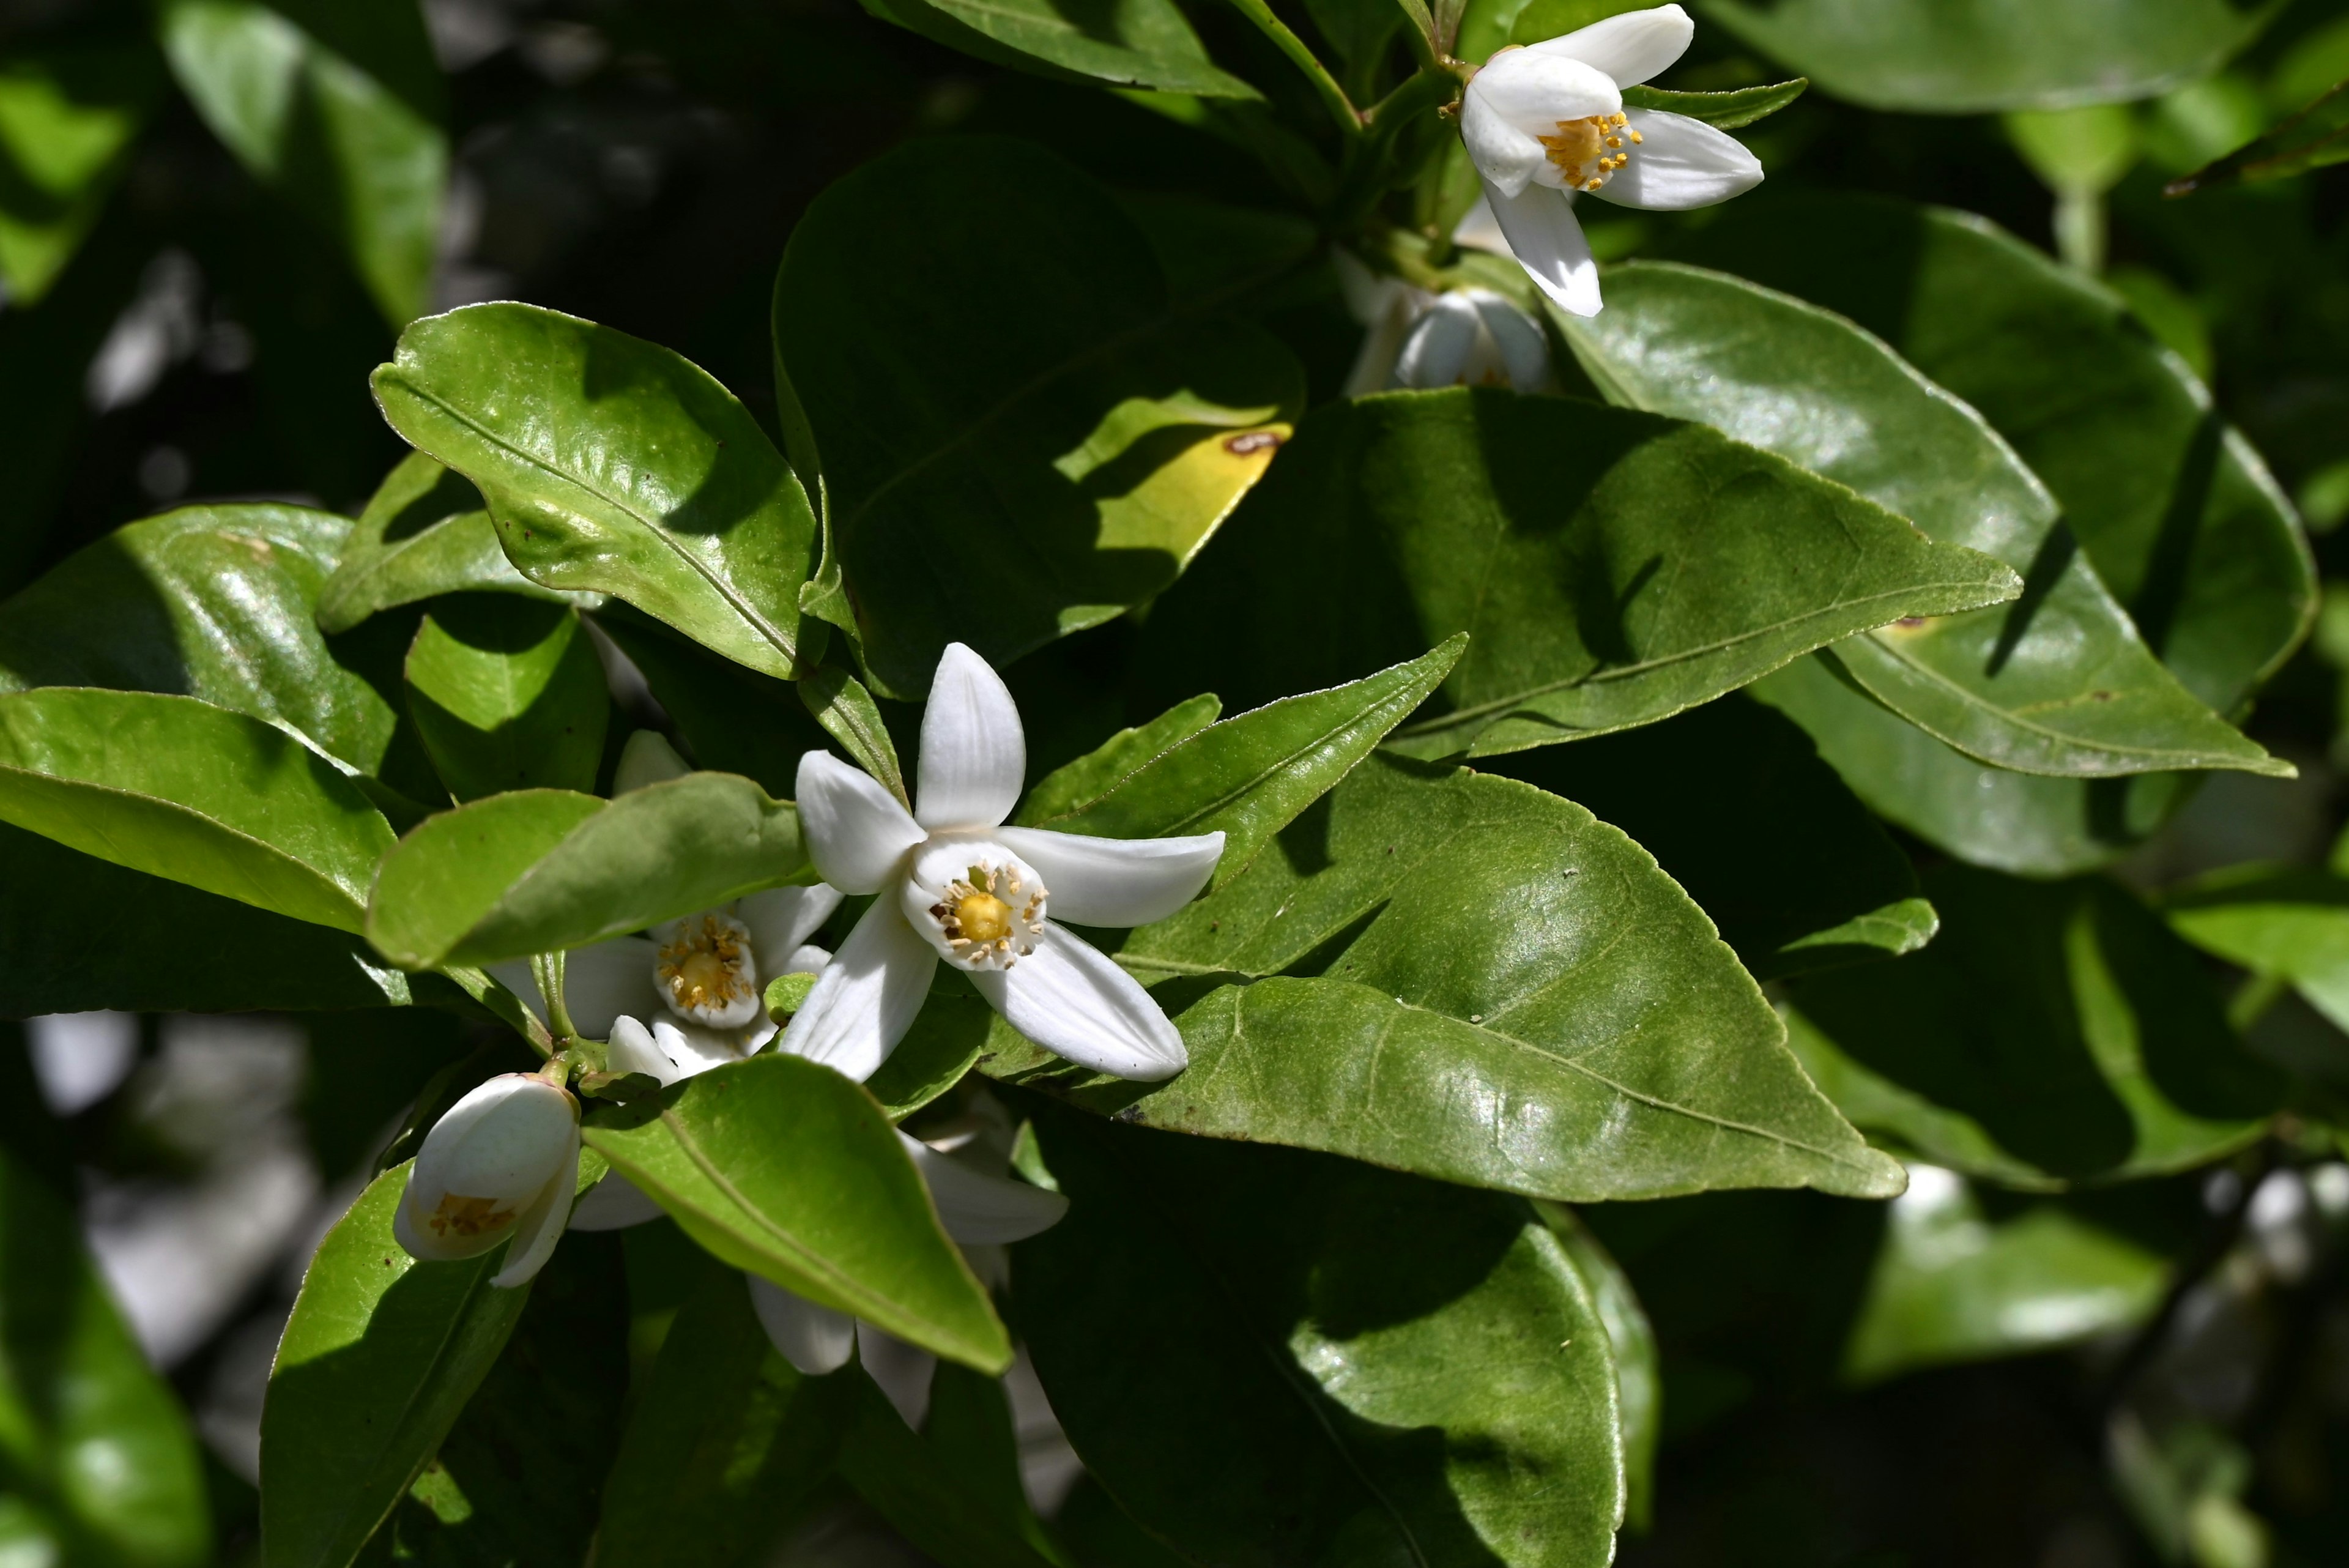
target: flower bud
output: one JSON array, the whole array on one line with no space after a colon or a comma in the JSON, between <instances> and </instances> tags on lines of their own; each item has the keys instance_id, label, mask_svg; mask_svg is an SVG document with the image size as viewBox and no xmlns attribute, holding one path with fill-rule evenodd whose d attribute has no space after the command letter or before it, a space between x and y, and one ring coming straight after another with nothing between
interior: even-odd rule
<instances>
[{"instance_id":1,"label":"flower bud","mask_svg":"<svg viewBox=\"0 0 2349 1568\"><path fill-rule=\"evenodd\" d=\"M427 1262L467 1259L483 1254L512 1238L512 1249L492 1283L506 1288L526 1282L543 1266L564 1227L576 1182L580 1146L577 1102L568 1091L534 1075L507 1074L486 1082L463 1097L432 1127L411 1168L395 1219L396 1238L412 1256Z\"/></svg>"}]
</instances>

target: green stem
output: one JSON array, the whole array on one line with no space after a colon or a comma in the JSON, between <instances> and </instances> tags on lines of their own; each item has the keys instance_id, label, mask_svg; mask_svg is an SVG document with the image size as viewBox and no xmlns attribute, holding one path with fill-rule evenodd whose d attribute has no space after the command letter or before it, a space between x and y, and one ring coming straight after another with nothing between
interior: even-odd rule
<instances>
[{"instance_id":1,"label":"green stem","mask_svg":"<svg viewBox=\"0 0 2349 1568\"><path fill-rule=\"evenodd\" d=\"M559 951L535 955L531 960L533 976L547 1003L549 1027L556 1041L558 1053L579 1036L568 1012L564 992L565 954Z\"/></svg>"},{"instance_id":2,"label":"green stem","mask_svg":"<svg viewBox=\"0 0 2349 1568\"><path fill-rule=\"evenodd\" d=\"M1304 42L1273 13L1267 0L1231 0L1232 4L1259 29L1306 76L1342 135L1350 140L1362 135L1364 122L1344 89Z\"/></svg>"},{"instance_id":3,"label":"green stem","mask_svg":"<svg viewBox=\"0 0 2349 1568\"><path fill-rule=\"evenodd\" d=\"M2253 974L2242 981L2229 1001L2227 1008L2229 1023L2238 1033L2246 1033L2282 1000L2290 988L2290 981L2280 974Z\"/></svg>"}]
</instances>

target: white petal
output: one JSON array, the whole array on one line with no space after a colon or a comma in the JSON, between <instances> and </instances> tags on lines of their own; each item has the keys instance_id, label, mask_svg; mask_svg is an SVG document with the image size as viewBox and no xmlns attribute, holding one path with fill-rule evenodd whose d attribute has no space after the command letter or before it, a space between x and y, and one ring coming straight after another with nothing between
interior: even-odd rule
<instances>
[{"instance_id":1,"label":"white petal","mask_svg":"<svg viewBox=\"0 0 2349 1568\"><path fill-rule=\"evenodd\" d=\"M513 1228L513 1239L503 1267L490 1280L492 1286L511 1289L531 1281L549 1260L565 1227L576 1187L580 1140L574 1121L566 1158L557 1175L530 1210L522 1215Z\"/></svg>"},{"instance_id":2,"label":"white petal","mask_svg":"<svg viewBox=\"0 0 2349 1568\"><path fill-rule=\"evenodd\" d=\"M1605 74L1619 86L1630 86L1649 80L1678 60L1692 41L1694 24L1681 5L1674 4L1652 9L1618 14L1568 34L1530 46L1526 52L1580 60Z\"/></svg>"},{"instance_id":3,"label":"white petal","mask_svg":"<svg viewBox=\"0 0 2349 1568\"><path fill-rule=\"evenodd\" d=\"M1757 159L1736 139L1702 120L1661 111L1633 110L1629 115L1630 127L1643 137L1630 159L1595 194L1617 205L1647 210L1677 211L1713 204L1744 193L1762 182L1764 172Z\"/></svg>"},{"instance_id":4,"label":"white petal","mask_svg":"<svg viewBox=\"0 0 2349 1568\"><path fill-rule=\"evenodd\" d=\"M1361 325L1372 326L1386 315L1396 299L1410 289L1410 286L1392 275L1375 273L1351 251L1343 246L1332 246L1330 258L1348 309Z\"/></svg>"},{"instance_id":5,"label":"white petal","mask_svg":"<svg viewBox=\"0 0 2349 1568\"><path fill-rule=\"evenodd\" d=\"M812 944L803 944L786 956L776 973L820 975L831 961L833 956L829 950Z\"/></svg>"},{"instance_id":6,"label":"white petal","mask_svg":"<svg viewBox=\"0 0 2349 1568\"><path fill-rule=\"evenodd\" d=\"M881 784L861 771L819 751L802 755L797 774L797 808L809 855L823 881L846 894L876 892L906 852L927 835Z\"/></svg>"},{"instance_id":7,"label":"white petal","mask_svg":"<svg viewBox=\"0 0 2349 1568\"><path fill-rule=\"evenodd\" d=\"M1537 137L1554 133L1557 123L1617 113L1622 109L1618 85L1603 73L1580 61L1531 49L1518 49L1497 55L1472 78L1464 93L1463 129L1466 130L1465 110L1469 103L1479 102L1522 132Z\"/></svg>"},{"instance_id":8,"label":"white petal","mask_svg":"<svg viewBox=\"0 0 2349 1568\"><path fill-rule=\"evenodd\" d=\"M855 1345L855 1318L809 1301L757 1275L746 1275L755 1312L774 1347L802 1374L823 1376L845 1366Z\"/></svg>"},{"instance_id":9,"label":"white petal","mask_svg":"<svg viewBox=\"0 0 2349 1568\"><path fill-rule=\"evenodd\" d=\"M509 1074L490 1079L459 1100L428 1133L412 1168L408 1192L420 1222L437 1210L447 1195L490 1199L499 1206L525 1207L540 1194L576 1141L577 1103L566 1090L530 1075Z\"/></svg>"},{"instance_id":10,"label":"white petal","mask_svg":"<svg viewBox=\"0 0 2349 1568\"><path fill-rule=\"evenodd\" d=\"M1009 817L1023 785L1026 764L1024 733L1016 706L1001 678L978 653L958 642L947 645L935 675L924 714L916 817L925 827L995 826Z\"/></svg>"},{"instance_id":11,"label":"white petal","mask_svg":"<svg viewBox=\"0 0 2349 1568\"><path fill-rule=\"evenodd\" d=\"M1568 197L1562 192L1537 187L1510 197L1487 181L1486 191L1495 216L1519 264L1544 293L1570 313L1585 317L1596 315L1601 306L1597 266Z\"/></svg>"},{"instance_id":12,"label":"white petal","mask_svg":"<svg viewBox=\"0 0 2349 1568\"><path fill-rule=\"evenodd\" d=\"M893 892L875 899L816 982L776 1048L826 1064L858 1082L871 1076L909 1029L926 997L938 955L908 924Z\"/></svg>"},{"instance_id":13,"label":"white petal","mask_svg":"<svg viewBox=\"0 0 2349 1568\"><path fill-rule=\"evenodd\" d=\"M1112 839L1008 826L996 836L1037 871L1047 888L1050 917L1086 925L1125 929L1167 918L1186 904L1206 886L1223 853L1225 834L1149 839Z\"/></svg>"},{"instance_id":14,"label":"white petal","mask_svg":"<svg viewBox=\"0 0 2349 1568\"><path fill-rule=\"evenodd\" d=\"M1545 149L1533 136L1511 123L1475 92L1473 82L1464 98L1461 124L1464 144L1473 163L1485 182L1513 194L1521 192L1547 161Z\"/></svg>"},{"instance_id":15,"label":"white petal","mask_svg":"<svg viewBox=\"0 0 2349 1568\"><path fill-rule=\"evenodd\" d=\"M677 1064L680 1077L691 1077L714 1067L745 1060L775 1035L776 1026L762 1010L752 1023L737 1029L719 1029L670 1017L655 1019L651 1031L658 1050Z\"/></svg>"},{"instance_id":16,"label":"white petal","mask_svg":"<svg viewBox=\"0 0 2349 1568\"><path fill-rule=\"evenodd\" d=\"M691 771L689 765L659 732L640 729L630 734L616 768L613 790L615 796L683 776Z\"/></svg>"},{"instance_id":17,"label":"white petal","mask_svg":"<svg viewBox=\"0 0 2349 1568\"><path fill-rule=\"evenodd\" d=\"M958 1243L984 1244L1010 1242L1030 1237L1058 1222L1069 1208L1066 1197L1009 1178L987 1175L900 1132L899 1137L927 1186L947 1235Z\"/></svg>"},{"instance_id":18,"label":"white petal","mask_svg":"<svg viewBox=\"0 0 2349 1568\"><path fill-rule=\"evenodd\" d=\"M791 954L806 941L840 904L843 895L830 884L819 883L813 886L775 888L748 895L735 901L734 915L749 930L759 979L761 982L791 971L784 967Z\"/></svg>"},{"instance_id":19,"label":"white petal","mask_svg":"<svg viewBox=\"0 0 2349 1568\"><path fill-rule=\"evenodd\" d=\"M1459 385L1477 347L1480 332L1479 317L1472 303L1454 293L1437 298L1413 327L1401 348L1390 385L1402 388L1432 389Z\"/></svg>"},{"instance_id":20,"label":"white petal","mask_svg":"<svg viewBox=\"0 0 2349 1568\"><path fill-rule=\"evenodd\" d=\"M570 1231L602 1231L628 1228L659 1218L664 1211L657 1203L617 1170L612 1171L573 1205L568 1223Z\"/></svg>"},{"instance_id":21,"label":"white petal","mask_svg":"<svg viewBox=\"0 0 2349 1568\"><path fill-rule=\"evenodd\" d=\"M662 1004L655 972L657 946L647 938L622 937L573 950L565 955L564 990L574 1025L588 1038L606 1037L619 1016L649 1014Z\"/></svg>"},{"instance_id":22,"label":"white petal","mask_svg":"<svg viewBox=\"0 0 2349 1568\"><path fill-rule=\"evenodd\" d=\"M1123 1078L1154 1081L1173 1076L1187 1064L1187 1054L1178 1032L1146 992L1111 959L1049 920L1034 951L1006 971L970 973L971 981L1015 1029L1036 1044L1081 1065Z\"/></svg>"},{"instance_id":23,"label":"white petal","mask_svg":"<svg viewBox=\"0 0 2349 1568\"><path fill-rule=\"evenodd\" d=\"M1514 257L1495 214L1490 196L1480 193L1475 202L1456 224L1452 237L1456 244Z\"/></svg>"},{"instance_id":24,"label":"white petal","mask_svg":"<svg viewBox=\"0 0 2349 1568\"><path fill-rule=\"evenodd\" d=\"M654 1077L665 1086L676 1083L686 1075L679 1064L659 1047L652 1032L635 1017L623 1015L615 1021L610 1031L606 1068L615 1074L639 1073Z\"/></svg>"},{"instance_id":25,"label":"white petal","mask_svg":"<svg viewBox=\"0 0 2349 1568\"><path fill-rule=\"evenodd\" d=\"M1521 393L1534 393L1545 389L1549 382L1549 348L1540 325L1511 300L1489 290L1475 288L1462 291L1474 304L1505 371L1508 384Z\"/></svg>"}]
</instances>

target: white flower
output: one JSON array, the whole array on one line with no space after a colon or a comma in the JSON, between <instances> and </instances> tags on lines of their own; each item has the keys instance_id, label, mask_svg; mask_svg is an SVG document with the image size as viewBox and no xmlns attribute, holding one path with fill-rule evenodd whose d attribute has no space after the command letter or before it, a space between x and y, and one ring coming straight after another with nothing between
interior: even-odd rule
<instances>
[{"instance_id":1,"label":"white flower","mask_svg":"<svg viewBox=\"0 0 2349 1568\"><path fill-rule=\"evenodd\" d=\"M1003 1245L1040 1233L1061 1219L1068 1206L1063 1196L1006 1177L1014 1131L1008 1115L991 1096L980 1095L962 1118L926 1143L900 1133L901 1139L928 1187L944 1228L986 1283L1001 1285L1007 1266ZM773 1345L803 1374L821 1376L846 1364L859 1326L854 1317L809 1301L765 1279L752 1275L749 1281L754 1308Z\"/></svg>"},{"instance_id":2,"label":"white flower","mask_svg":"<svg viewBox=\"0 0 2349 1568\"><path fill-rule=\"evenodd\" d=\"M623 1019L640 1033L648 1026L652 1054L629 1070L648 1072L667 1084L700 1068L745 1058L768 1042L777 1031L762 1006L763 987L779 974L818 971L830 955L806 940L841 902L840 891L821 885L761 891L655 928L647 936L618 938L566 953L563 990L574 1025L589 1038L616 1037ZM630 737L616 774L616 795L685 774L688 767L658 733L642 730ZM489 965L491 973L526 1000L541 999L526 960Z\"/></svg>"},{"instance_id":3,"label":"white flower","mask_svg":"<svg viewBox=\"0 0 2349 1568\"><path fill-rule=\"evenodd\" d=\"M1141 986L1111 960L1057 923L1131 928L1171 916L1203 888L1221 855L1225 835L1123 841L1002 826L1019 798L1025 772L1024 733L1015 704L999 677L971 649L957 642L941 657L923 721L917 810L910 815L870 776L821 752L803 755L798 774L798 809L810 856L825 882L846 892L878 894L792 1019L779 1046L863 1080L879 1066L914 1023L941 958L956 965L1016 1030L1035 1043L1089 1068L1133 1079L1163 1079L1181 1071L1188 1060L1179 1033Z\"/></svg>"},{"instance_id":4,"label":"white flower","mask_svg":"<svg viewBox=\"0 0 2349 1568\"><path fill-rule=\"evenodd\" d=\"M1594 316L1601 306L1596 265L1571 208L1576 194L1586 193L1634 209L1679 210L1717 203L1749 190L1764 177L1758 161L1736 140L1700 120L1660 111L1623 109L1620 88L1647 80L1676 61L1692 38L1693 24L1679 5L1614 16L1560 37L1498 53L1469 81L1460 111L1463 138L1510 249L1533 280L1562 307L1575 315Z\"/></svg>"},{"instance_id":5,"label":"white flower","mask_svg":"<svg viewBox=\"0 0 2349 1568\"><path fill-rule=\"evenodd\" d=\"M1389 382L1391 387L1429 389L1460 385L1506 386L1521 392L1539 392L1549 385L1548 348L1539 324L1512 302L1490 290L1471 287L1440 295L1423 309L1402 340Z\"/></svg>"},{"instance_id":6,"label":"white flower","mask_svg":"<svg viewBox=\"0 0 2349 1568\"><path fill-rule=\"evenodd\" d=\"M410 1255L428 1262L474 1258L512 1239L512 1251L491 1283L506 1288L526 1282L543 1267L564 1228L577 1177L580 1147L578 1103L568 1091L533 1075L503 1075L483 1083L460 1100L432 1127L413 1163L395 1216L395 1236Z\"/></svg>"}]
</instances>

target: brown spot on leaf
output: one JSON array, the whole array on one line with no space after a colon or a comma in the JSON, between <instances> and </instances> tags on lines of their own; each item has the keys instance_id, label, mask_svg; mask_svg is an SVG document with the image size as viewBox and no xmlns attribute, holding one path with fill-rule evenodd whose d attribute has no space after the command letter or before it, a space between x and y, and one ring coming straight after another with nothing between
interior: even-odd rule
<instances>
[{"instance_id":1,"label":"brown spot on leaf","mask_svg":"<svg viewBox=\"0 0 2349 1568\"><path fill-rule=\"evenodd\" d=\"M1223 443L1226 451L1234 456L1247 456L1280 446L1283 438L1279 432L1268 429L1244 432L1226 438Z\"/></svg>"}]
</instances>

